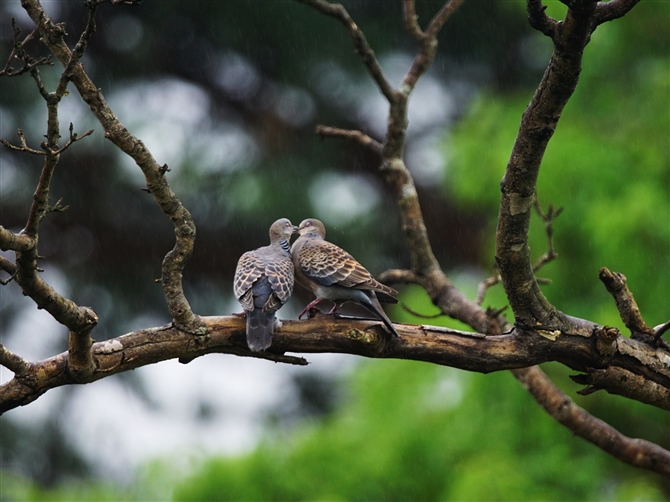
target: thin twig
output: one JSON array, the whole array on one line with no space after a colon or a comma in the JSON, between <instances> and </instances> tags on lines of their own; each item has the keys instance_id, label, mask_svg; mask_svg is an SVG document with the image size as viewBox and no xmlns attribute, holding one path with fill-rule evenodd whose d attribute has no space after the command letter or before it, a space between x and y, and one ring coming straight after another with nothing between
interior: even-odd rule
<instances>
[{"instance_id":1,"label":"thin twig","mask_svg":"<svg viewBox=\"0 0 670 502\"><path fill-rule=\"evenodd\" d=\"M45 151L39 151L28 147L26 141L25 136L22 130L18 129L18 134L20 141L20 146L15 146L10 143L4 139L0 139L0 143L6 147L14 151L29 153L35 155L45 155Z\"/></svg>"},{"instance_id":2,"label":"thin twig","mask_svg":"<svg viewBox=\"0 0 670 502\"><path fill-rule=\"evenodd\" d=\"M416 311L411 308L406 304L402 302L400 304L402 308L408 312L409 313L416 317L426 319L434 319L436 318L445 316L445 314L441 311L435 314L429 315L420 313Z\"/></svg>"},{"instance_id":3,"label":"thin twig","mask_svg":"<svg viewBox=\"0 0 670 502\"><path fill-rule=\"evenodd\" d=\"M533 266L532 271L536 272L544 266L560 256L554 249L553 236L553 220L557 218L562 212L563 208L554 209L553 205L549 205L547 213L544 213L541 208L537 195L535 195L533 202L534 206L538 214L544 223L547 240L548 249L538 260Z\"/></svg>"},{"instance_id":4,"label":"thin twig","mask_svg":"<svg viewBox=\"0 0 670 502\"><path fill-rule=\"evenodd\" d=\"M19 41L19 37L21 30L16 25L16 21L13 17L12 22L14 41L13 48L4 67L0 72L0 76L15 77L30 71L37 66L44 65L54 65L50 57L43 57L36 59L29 58L25 52L24 48L27 43L33 39L39 28L35 28L23 41ZM13 70L11 63L15 57L24 63L23 67L18 70Z\"/></svg>"},{"instance_id":5,"label":"thin twig","mask_svg":"<svg viewBox=\"0 0 670 502\"><path fill-rule=\"evenodd\" d=\"M477 305L481 306L484 300L487 290L501 282L501 277L496 267L494 267L494 274L490 277L479 283L477 291L476 300Z\"/></svg>"},{"instance_id":6,"label":"thin twig","mask_svg":"<svg viewBox=\"0 0 670 502\"><path fill-rule=\"evenodd\" d=\"M426 37L435 38L444 25L462 4L464 0L448 0L430 22L426 31Z\"/></svg>"},{"instance_id":7,"label":"thin twig","mask_svg":"<svg viewBox=\"0 0 670 502\"><path fill-rule=\"evenodd\" d=\"M18 271L18 269L15 264L3 256L0 256L0 269L9 274L8 278L4 280L0 280L0 285L6 285L10 283L15 277Z\"/></svg>"},{"instance_id":8,"label":"thin twig","mask_svg":"<svg viewBox=\"0 0 670 502\"><path fill-rule=\"evenodd\" d=\"M87 49L89 41L96 30L95 17L96 10L99 3L93 0L86 0L85 4L88 8L88 15L87 24L72 52L69 61L65 66L55 93L59 100L65 95L69 81L70 81L75 67Z\"/></svg>"},{"instance_id":9,"label":"thin twig","mask_svg":"<svg viewBox=\"0 0 670 502\"><path fill-rule=\"evenodd\" d=\"M382 147L381 143L362 132L357 130L348 130L329 126L317 125L316 131L322 138L331 137L343 138L357 143L372 150L375 154L381 154Z\"/></svg>"},{"instance_id":10,"label":"thin twig","mask_svg":"<svg viewBox=\"0 0 670 502\"><path fill-rule=\"evenodd\" d=\"M73 125L74 124L70 123L69 130L69 139L66 144L55 152L57 154L61 154L71 146L74 142L79 141L86 137L91 135L95 130L89 130L83 134L79 135L73 131Z\"/></svg>"},{"instance_id":11,"label":"thin twig","mask_svg":"<svg viewBox=\"0 0 670 502\"><path fill-rule=\"evenodd\" d=\"M18 376L22 376L30 370L30 363L16 354L8 350L4 345L0 344L0 364L8 369Z\"/></svg>"},{"instance_id":12,"label":"thin twig","mask_svg":"<svg viewBox=\"0 0 670 502\"><path fill-rule=\"evenodd\" d=\"M323 0L297 0L313 7L326 15L334 17L340 21L345 27L353 40L356 51L365 65L384 96L390 102L396 101L395 91L387 79L379 63L364 34L350 16L345 8L340 4L332 4Z\"/></svg>"}]
</instances>

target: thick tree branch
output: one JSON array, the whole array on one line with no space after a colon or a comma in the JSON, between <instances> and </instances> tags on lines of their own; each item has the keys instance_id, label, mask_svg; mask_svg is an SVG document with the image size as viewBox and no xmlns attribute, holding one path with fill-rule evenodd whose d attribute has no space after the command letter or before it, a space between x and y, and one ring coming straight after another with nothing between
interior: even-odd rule
<instances>
[{"instance_id":1,"label":"thick tree branch","mask_svg":"<svg viewBox=\"0 0 670 502\"><path fill-rule=\"evenodd\" d=\"M182 280L182 271L192 251L195 238L195 226L191 215L168 185L165 172L140 140L131 135L110 109L101 92L90 79L80 64L75 64L73 68L67 67L74 57L64 40L65 31L48 17L38 0L22 0L22 5L39 29L43 41L66 69L72 73L69 77L86 103L104 128L106 137L133 159L144 173L148 188L160 207L173 223L175 227L176 242L174 248L164 257L161 282L170 313L177 324L184 326L195 333L199 323L198 317L192 311L183 291ZM92 22L89 16L89 27Z\"/></svg>"},{"instance_id":2,"label":"thick tree branch","mask_svg":"<svg viewBox=\"0 0 670 502\"><path fill-rule=\"evenodd\" d=\"M548 66L533 98L523 115L519 130L501 186L501 199L497 235L496 260L503 280L503 284L518 325L534 326L539 325L586 332L589 328L585 323L565 316L548 301L541 291L535 278L530 260L530 250L528 244L528 234L531 209L541 162L547 145L555 130L563 108L575 90L580 75L583 52L595 27L594 20L596 2L589 0L576 0L571 3L565 19L553 35L555 49ZM542 3L528 0L528 7L532 25L539 29L546 28L548 20L544 18Z\"/></svg>"},{"instance_id":3,"label":"thick tree branch","mask_svg":"<svg viewBox=\"0 0 670 502\"><path fill-rule=\"evenodd\" d=\"M514 371L515 376L552 417L576 434L586 439L616 458L631 465L656 472L670 479L670 452L653 443L640 439L632 439L624 435L603 421L594 417L578 406L566 395L553 385L537 367Z\"/></svg>"},{"instance_id":4,"label":"thick tree branch","mask_svg":"<svg viewBox=\"0 0 670 502\"><path fill-rule=\"evenodd\" d=\"M19 233L15 233L0 226L0 249L3 251L11 250L16 251L24 251L35 247L37 243L35 238L25 234Z\"/></svg>"},{"instance_id":5,"label":"thick tree branch","mask_svg":"<svg viewBox=\"0 0 670 502\"><path fill-rule=\"evenodd\" d=\"M244 316L203 317L200 335L196 336L173 325L142 330L92 345L93 369L73 374L72 352L30 364L30 370L0 388L0 410L5 411L30 402L48 390L62 385L91 382L111 375L169 359L188 361L208 353L226 353L294 363L299 362L282 355L288 352L299 353L344 353L374 358L391 358L417 360L482 373L518 368L550 361L558 361L577 371L588 373L598 369L616 368L639 376L665 392L653 394L653 405L670 410L670 369L659 359L657 350L645 344L621 337L616 340L613 352L606 357L598 352L592 339L579 336L563 335L553 340L528 331L516 330L506 334L491 336L476 332L470 333L436 326L394 324L401 338L392 337L379 321L317 314L315 318L302 321L283 321L282 327L276 331L269 353L252 353L246 346ZM600 387L616 393L629 388L617 375L598 374ZM650 395L628 396L638 400L648 400Z\"/></svg>"}]
</instances>

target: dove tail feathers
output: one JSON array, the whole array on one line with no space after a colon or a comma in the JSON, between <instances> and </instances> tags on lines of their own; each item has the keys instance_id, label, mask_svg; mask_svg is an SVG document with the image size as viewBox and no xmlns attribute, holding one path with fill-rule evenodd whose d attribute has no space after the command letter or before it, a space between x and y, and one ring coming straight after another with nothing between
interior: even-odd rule
<instances>
[{"instance_id":1,"label":"dove tail feathers","mask_svg":"<svg viewBox=\"0 0 670 502\"><path fill-rule=\"evenodd\" d=\"M248 346L252 351L257 352L266 350L271 344L273 336L273 331L275 320L275 313L264 312L260 309L251 310L246 312L246 337Z\"/></svg>"},{"instance_id":2,"label":"dove tail feathers","mask_svg":"<svg viewBox=\"0 0 670 502\"><path fill-rule=\"evenodd\" d=\"M369 302L363 301L359 303L364 306L380 320L384 323L384 324L391 332L391 333L397 337L399 336L395 328L392 323L388 317L385 313L374 291L369 291L369 294L365 295Z\"/></svg>"}]
</instances>

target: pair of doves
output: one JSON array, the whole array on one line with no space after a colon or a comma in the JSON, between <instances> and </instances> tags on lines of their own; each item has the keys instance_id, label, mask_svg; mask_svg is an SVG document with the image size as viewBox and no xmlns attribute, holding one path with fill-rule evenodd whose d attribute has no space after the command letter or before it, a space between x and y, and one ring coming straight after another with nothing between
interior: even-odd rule
<instances>
[{"instance_id":1,"label":"pair of doves","mask_svg":"<svg viewBox=\"0 0 670 502\"><path fill-rule=\"evenodd\" d=\"M316 298L305 307L299 316L300 318L319 302L325 299L335 302L329 314L333 314L339 306L348 301L359 303L373 313L397 337L398 333L380 305L380 300L387 303L397 303L395 290L378 282L354 257L336 245L325 240L325 226L318 219L306 219L296 228L288 219L282 218L273 223L269 232L271 244L245 253L239 258L234 280L234 294L246 312L246 334L248 347L255 352L267 349L271 343L276 319L275 312L288 301L292 293L295 278L300 284L314 293ZM289 240L295 232L300 236L291 247Z\"/></svg>"}]
</instances>

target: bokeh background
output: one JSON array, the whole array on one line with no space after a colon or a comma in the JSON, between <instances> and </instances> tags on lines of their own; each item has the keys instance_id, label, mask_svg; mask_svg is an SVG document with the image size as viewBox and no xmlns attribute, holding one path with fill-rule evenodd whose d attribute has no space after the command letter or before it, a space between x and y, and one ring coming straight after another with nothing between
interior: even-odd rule
<instances>
[{"instance_id":1,"label":"bokeh background","mask_svg":"<svg viewBox=\"0 0 670 502\"><path fill-rule=\"evenodd\" d=\"M54 389L32 404L0 416L0 499L353 500L662 500L670 497L668 481L616 461L551 420L508 373L481 375L407 361L370 361L343 355L310 355L307 369L229 356L209 355L182 366L173 360L83 386ZM239 254L266 243L269 224L279 217L323 219L330 239L351 252L374 273L410 264L395 205L377 173L378 159L357 145L315 137L316 123L361 129L381 140L388 107L363 68L342 25L304 5L289 1L198 1L147 1L136 7L103 5L98 11L98 30L82 62L122 122L149 147L159 162L168 164L170 185L193 214L198 232L195 250L185 272L185 291L197 314L222 315L241 310L232 296L232 274ZM643 1L623 19L600 26L586 50L581 81L548 148L539 180L540 203L565 207L555 226L555 244L561 258L540 271L553 282L542 290L564 312L624 329L611 300L596 276L601 265L626 274L647 322L654 327L670 318L670 1ZM434 252L455 283L473 298L478 282L491 275L500 181L524 110L551 54L550 42L527 25L524 2L467 1L441 33L439 55L411 98L406 162L415 178ZM159 285L161 257L173 246L173 227L146 192L140 169L104 139L100 128L73 88L59 109L63 137L70 121L80 134L91 127L95 133L63 154L52 184L52 201L62 198L70 210L48 216L40 231L43 277L61 293L96 310L101 320L93 335L97 341L170 321ZM66 350L67 332L10 284L0 288L0 335L2 344L32 361ZM542 368L582 406L625 433L670 447L670 420L666 412L600 392L582 399L564 367L548 363ZM408 68L417 48L403 29L401 2L344 1L345 6L364 31L394 86ZM12 141L21 127L36 148L46 130L46 108L29 76L0 80L0 136ZM24 226L40 170L40 158L0 150L0 224L17 232ZM0 3L0 61L11 51L13 17L26 35L33 27L17 0ZM80 1L43 1L55 21L65 21L72 46L83 28L87 12ZM421 289L410 287L401 290L401 302L426 315L437 312ZM463 327L443 317L425 321L397 308L389 311L393 320ZM280 316L294 319L310 297L298 288ZM535 217L530 241L536 257L546 249L542 223ZM418 19L425 25L442 3L417 0ZM487 294L485 306L503 307L506 300L499 285ZM56 85L59 69L42 67L40 73L51 90ZM565 6L548 1L550 14L562 17ZM34 42L28 48L35 56L46 51ZM0 382L10 380L12 373L0 367Z\"/></svg>"}]
</instances>

